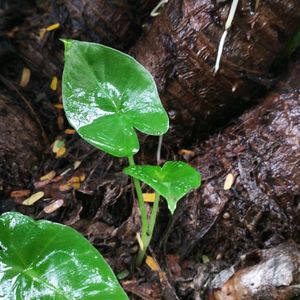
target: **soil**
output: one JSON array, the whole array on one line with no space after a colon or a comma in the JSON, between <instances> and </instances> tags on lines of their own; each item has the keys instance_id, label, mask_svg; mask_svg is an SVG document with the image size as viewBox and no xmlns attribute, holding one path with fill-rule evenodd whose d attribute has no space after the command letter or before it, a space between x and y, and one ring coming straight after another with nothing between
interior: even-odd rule
<instances>
[{"instance_id":1,"label":"soil","mask_svg":"<svg viewBox=\"0 0 300 300\"><path fill-rule=\"evenodd\" d=\"M276 76L270 73L275 61L300 22L300 5L297 0L285 1L259 1L258 11L254 10L254 1L241 1L224 50L220 73L213 75L212 69L218 43L230 5L229 1L169 1L155 18L148 16L159 1L152 0L128 1L97 0L47 1L0 1L0 132L0 212L18 211L37 219L46 219L72 226L86 236L108 261L119 278L130 299L217 299L299 299L299 245L300 145L300 101L299 92L300 56L298 52L290 59L290 71L283 64L276 68ZM159 273L145 264L138 268L133 265L138 248L136 234L140 229L139 211L137 207L131 181L121 170L127 165L127 160L113 158L91 147L73 132L65 119L61 105L60 79L63 66L63 49L59 41L61 37L100 42L133 54L152 71L171 119L172 131L163 141L161 162L168 160L181 160L189 162L202 173L202 187L180 202L174 216L170 215L165 202L161 201L155 233L149 252L158 265ZM141 135L141 150L136 161L143 164L156 164L157 138ZM291 281L254 282L256 290L242 284L244 276L277 271L290 274ZM44 191L44 199L30 206L21 205L24 199L37 191ZM51 213L46 213L43 208L59 199L63 199L63 206ZM31 70L28 83L19 85L25 67ZM44 31L48 26L56 23L60 25L56 30ZM62 145L60 153L55 150L57 144ZM230 187L224 191L225 180ZM53 176L43 179L50 171ZM237 82L234 93L231 86ZM200 133L204 125L205 135Z\"/></svg>"}]
</instances>

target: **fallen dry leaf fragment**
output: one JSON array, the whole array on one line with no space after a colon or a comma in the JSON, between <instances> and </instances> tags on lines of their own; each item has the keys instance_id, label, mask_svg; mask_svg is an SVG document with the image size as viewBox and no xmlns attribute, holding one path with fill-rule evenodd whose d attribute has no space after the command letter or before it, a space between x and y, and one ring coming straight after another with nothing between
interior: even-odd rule
<instances>
[{"instance_id":1,"label":"fallen dry leaf fragment","mask_svg":"<svg viewBox=\"0 0 300 300\"><path fill-rule=\"evenodd\" d=\"M193 156L195 155L195 152L191 150L184 149L180 149L182 150L179 150L178 154L180 155L184 155Z\"/></svg>"},{"instance_id":2,"label":"fallen dry leaf fragment","mask_svg":"<svg viewBox=\"0 0 300 300\"><path fill-rule=\"evenodd\" d=\"M229 173L226 177L224 184L224 190L229 190L232 186L234 182L234 177L232 173Z\"/></svg>"},{"instance_id":3,"label":"fallen dry leaf fragment","mask_svg":"<svg viewBox=\"0 0 300 300\"><path fill-rule=\"evenodd\" d=\"M64 146L60 148L56 153L56 158L59 158L63 156L66 152L66 148Z\"/></svg>"},{"instance_id":4,"label":"fallen dry leaf fragment","mask_svg":"<svg viewBox=\"0 0 300 300\"><path fill-rule=\"evenodd\" d=\"M10 193L10 197L14 198L18 198L27 197L30 195L30 190L16 190L18 191L13 191Z\"/></svg>"},{"instance_id":5,"label":"fallen dry leaf fragment","mask_svg":"<svg viewBox=\"0 0 300 300\"><path fill-rule=\"evenodd\" d=\"M53 77L50 84L50 88L54 91L58 90L57 89L58 84L58 80L57 76L53 76Z\"/></svg>"},{"instance_id":6,"label":"fallen dry leaf fragment","mask_svg":"<svg viewBox=\"0 0 300 300\"><path fill-rule=\"evenodd\" d=\"M55 106L54 107L57 109L63 109L63 104L61 103L57 103L53 105Z\"/></svg>"},{"instance_id":7,"label":"fallen dry leaf fragment","mask_svg":"<svg viewBox=\"0 0 300 300\"><path fill-rule=\"evenodd\" d=\"M31 70L29 68L25 67L24 67L22 71L21 79L20 82L20 86L22 87L26 87L28 84L30 80L31 74Z\"/></svg>"},{"instance_id":8,"label":"fallen dry leaf fragment","mask_svg":"<svg viewBox=\"0 0 300 300\"><path fill-rule=\"evenodd\" d=\"M30 206L32 205L39 200L44 197L44 192L40 191L38 192L33 194L22 202L23 205Z\"/></svg>"},{"instance_id":9,"label":"fallen dry leaf fragment","mask_svg":"<svg viewBox=\"0 0 300 300\"><path fill-rule=\"evenodd\" d=\"M64 133L70 135L71 135L75 134L75 130L73 129L68 128L64 130Z\"/></svg>"},{"instance_id":10,"label":"fallen dry leaf fragment","mask_svg":"<svg viewBox=\"0 0 300 300\"><path fill-rule=\"evenodd\" d=\"M153 203L155 199L155 193L143 193L143 196L144 202L148 202Z\"/></svg>"},{"instance_id":11,"label":"fallen dry leaf fragment","mask_svg":"<svg viewBox=\"0 0 300 300\"><path fill-rule=\"evenodd\" d=\"M60 27L60 23L56 23L49 25L46 29L46 31L52 31L58 29Z\"/></svg>"},{"instance_id":12,"label":"fallen dry leaf fragment","mask_svg":"<svg viewBox=\"0 0 300 300\"><path fill-rule=\"evenodd\" d=\"M48 214L50 214L57 210L61 207L63 206L64 202L64 200L63 199L59 199L50 204L45 207L44 207L43 211Z\"/></svg>"},{"instance_id":13,"label":"fallen dry leaf fragment","mask_svg":"<svg viewBox=\"0 0 300 300\"><path fill-rule=\"evenodd\" d=\"M56 172L53 170L49 172L45 175L40 178L40 181L52 180L56 175Z\"/></svg>"},{"instance_id":14,"label":"fallen dry leaf fragment","mask_svg":"<svg viewBox=\"0 0 300 300\"><path fill-rule=\"evenodd\" d=\"M159 266L156 262L151 256L147 256L145 261L148 266L149 266L152 271L160 271L160 267Z\"/></svg>"}]
</instances>

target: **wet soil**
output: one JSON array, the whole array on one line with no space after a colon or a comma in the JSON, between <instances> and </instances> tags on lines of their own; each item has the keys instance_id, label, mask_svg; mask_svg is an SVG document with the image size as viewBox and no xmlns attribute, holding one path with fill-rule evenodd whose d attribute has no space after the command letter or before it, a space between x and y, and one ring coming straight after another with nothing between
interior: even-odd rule
<instances>
[{"instance_id":1,"label":"wet soil","mask_svg":"<svg viewBox=\"0 0 300 300\"><path fill-rule=\"evenodd\" d=\"M275 87L268 91L275 83L267 77L273 61L299 20L299 3L291 0L287 6L278 1L260 1L262 7L255 14L252 1L243 1L225 49L222 69L215 80L210 71L203 73L202 68L211 70L214 55L200 61L194 58L195 51L207 47L214 54L229 7L227 1L171 1L154 21L148 15L158 1L61 1L44 1L42 6L33 1L28 3L16 17L13 5L19 1L0 1L0 15L5 16L0 22L0 115L1 121L0 160L1 212L16 210L38 219L42 218L66 224L75 228L85 235L105 257L111 265L131 299L288 299L298 297L299 273L299 223L300 168L299 146L300 136L299 57L295 56L291 63L291 71L284 74L284 68L280 69ZM153 71L172 117L175 110L185 114L182 104L172 107L175 98L194 106L200 95L203 102L195 111L201 107L200 115L219 107L216 103L227 105L226 119L231 119L231 125L204 141L196 131L186 130L191 118L172 123L175 129L181 124L189 143L180 135L171 134L162 144L162 160L183 160L189 162L203 174L203 186L181 202L173 218L169 213L165 201L161 203L154 237L149 253L157 262L160 270L155 272L145 264L140 268L133 266L138 247L136 235L140 228L139 214L130 179L121 171L127 164L126 159L115 159L91 147L71 131L60 106L61 102L60 82L62 66L62 48L58 37L69 37L100 42L126 51L130 48L138 56L157 63ZM283 289L273 282L266 287L255 282L258 292L239 297L248 288L241 284L244 275L253 272L271 272L277 269L294 276ZM156 164L157 138L141 136L143 150L137 155L137 162L145 164ZM242 109L238 104L247 102L247 92L253 88L264 91L252 100L260 104L238 118L232 117ZM23 206L22 202L27 195L43 190L44 198L31 206ZM59 199L63 199L63 206L49 214L42 209ZM20 87L20 79L25 66L31 70L29 84ZM216 128L219 110L213 116L204 118L207 128ZM197 24L204 24L196 48L190 47L197 35ZM52 151L58 140L66 150L60 155ZM59 29L40 34L48 25L60 23ZM224 190L224 184L229 174L234 177L229 189ZM231 83L236 80L239 84L233 101ZM52 179L41 180L41 176L54 171ZM279 258L266 269L265 265L272 257ZM58 79L57 89L50 85L55 75ZM182 46L178 39L180 31L186 38ZM199 79L201 87L194 92L195 79ZM254 23L249 40L245 34ZM193 69L193 76L188 76L187 68ZM137 46L131 47L139 37ZM290 263L282 268L283 261Z\"/></svg>"}]
</instances>

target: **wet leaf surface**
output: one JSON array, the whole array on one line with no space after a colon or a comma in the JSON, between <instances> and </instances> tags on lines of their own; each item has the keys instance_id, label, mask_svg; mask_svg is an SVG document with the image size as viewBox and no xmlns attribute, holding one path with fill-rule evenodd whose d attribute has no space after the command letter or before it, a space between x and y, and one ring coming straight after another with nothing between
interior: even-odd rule
<instances>
[{"instance_id":1,"label":"wet leaf surface","mask_svg":"<svg viewBox=\"0 0 300 300\"><path fill-rule=\"evenodd\" d=\"M178 201L186 194L192 189L199 188L201 180L201 175L195 169L191 167L187 164L183 162L177 161L170 161L166 162L162 168L158 166L134 166L125 168L124 171L126 174L136 178L146 183L166 199L171 213L174 213Z\"/></svg>"},{"instance_id":2,"label":"wet leaf surface","mask_svg":"<svg viewBox=\"0 0 300 300\"><path fill-rule=\"evenodd\" d=\"M28 217L17 213L5 213L0 218L0 245L2 250L0 254L0 297L7 299L118 299L128 299L110 268L98 251L76 231L66 226L46 221L35 221Z\"/></svg>"},{"instance_id":3,"label":"wet leaf surface","mask_svg":"<svg viewBox=\"0 0 300 300\"><path fill-rule=\"evenodd\" d=\"M127 157L139 152L139 143L134 128L149 135L160 135L168 131L168 117L160 101L153 78L147 70L131 57L111 48L99 44L82 42L71 40L65 40L65 66L63 76L63 88L62 92L65 112L70 123L86 141L98 148L112 155L120 157Z\"/></svg>"}]
</instances>

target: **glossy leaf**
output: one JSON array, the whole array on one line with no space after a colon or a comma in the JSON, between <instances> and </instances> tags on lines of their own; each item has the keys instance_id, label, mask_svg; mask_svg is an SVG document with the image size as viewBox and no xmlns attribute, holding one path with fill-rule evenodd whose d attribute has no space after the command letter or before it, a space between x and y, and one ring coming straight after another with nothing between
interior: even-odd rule
<instances>
[{"instance_id":1,"label":"glossy leaf","mask_svg":"<svg viewBox=\"0 0 300 300\"><path fill-rule=\"evenodd\" d=\"M114 299L128 299L110 268L98 251L81 235L70 227L46 221L35 221L28 217L17 213L5 213L0 218L0 299L10 299L44 300L89 299L101 300Z\"/></svg>"},{"instance_id":2,"label":"glossy leaf","mask_svg":"<svg viewBox=\"0 0 300 300\"><path fill-rule=\"evenodd\" d=\"M189 165L183 162L177 161L167 161L162 168L158 166L131 166L124 169L124 171L126 174L136 178L146 183L167 200L168 206L171 212L174 213L178 201L186 194L191 190L200 186L201 180L201 174Z\"/></svg>"},{"instance_id":3,"label":"glossy leaf","mask_svg":"<svg viewBox=\"0 0 300 300\"><path fill-rule=\"evenodd\" d=\"M83 139L100 149L112 155L120 157L127 157L139 152L139 143L134 128L148 135L162 135L168 130L168 117L160 101L155 83L150 73L133 58L116 50L99 44L69 40L65 40L65 63L62 86L62 91L65 113L71 125L76 129Z\"/></svg>"}]
</instances>

